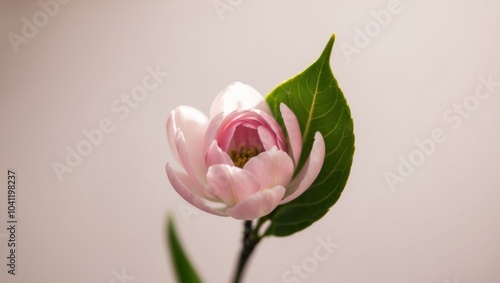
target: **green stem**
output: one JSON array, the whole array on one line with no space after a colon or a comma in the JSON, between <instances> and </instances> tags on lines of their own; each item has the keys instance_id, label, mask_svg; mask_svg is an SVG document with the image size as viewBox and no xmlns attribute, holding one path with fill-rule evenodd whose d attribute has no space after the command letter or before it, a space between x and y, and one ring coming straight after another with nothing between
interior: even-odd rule
<instances>
[{"instance_id":1,"label":"green stem","mask_svg":"<svg viewBox=\"0 0 500 283\"><path fill-rule=\"evenodd\" d=\"M237 268L232 283L240 283L245 269L246 264L248 261L257 244L259 243L261 239L258 235L258 229L261 223L259 222L254 230L253 228L252 221L248 220L244 222L243 245L238 262Z\"/></svg>"}]
</instances>

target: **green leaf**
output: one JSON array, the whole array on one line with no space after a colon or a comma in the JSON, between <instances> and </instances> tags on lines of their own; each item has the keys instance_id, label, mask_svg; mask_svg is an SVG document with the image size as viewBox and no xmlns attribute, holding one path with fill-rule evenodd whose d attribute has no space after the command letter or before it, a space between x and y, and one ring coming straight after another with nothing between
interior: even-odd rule
<instances>
[{"instance_id":1,"label":"green leaf","mask_svg":"<svg viewBox=\"0 0 500 283\"><path fill-rule=\"evenodd\" d=\"M178 283L200 283L202 282L186 255L178 238L173 221L169 216L168 221L168 242L170 253L171 258L176 275Z\"/></svg>"},{"instance_id":2,"label":"green leaf","mask_svg":"<svg viewBox=\"0 0 500 283\"><path fill-rule=\"evenodd\" d=\"M343 94L331 70L329 63L335 37L333 34L318 60L301 73L283 83L273 90L266 98L271 109L281 126L285 130L279 107L281 103L285 104L294 112L298 119L303 137L303 148L297 170L300 170L310 154L315 132L319 131L324 137L326 148L324 164L317 178L309 189L302 195L293 201L277 208L267 217L272 221L265 235L287 236L306 228L326 214L331 206L335 204L344 188L349 175L354 153L354 142L353 123L349 107Z\"/></svg>"}]
</instances>

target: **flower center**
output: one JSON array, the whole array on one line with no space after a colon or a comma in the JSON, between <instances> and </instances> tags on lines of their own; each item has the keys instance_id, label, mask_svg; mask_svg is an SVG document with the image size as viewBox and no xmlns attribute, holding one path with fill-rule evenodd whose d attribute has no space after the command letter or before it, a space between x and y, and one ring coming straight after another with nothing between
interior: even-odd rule
<instances>
[{"instance_id":1,"label":"flower center","mask_svg":"<svg viewBox=\"0 0 500 283\"><path fill-rule=\"evenodd\" d=\"M234 149L230 151L230 156L235 166L241 168L253 157L259 154L259 150L255 147L251 148L247 148L243 146L240 146L238 150Z\"/></svg>"}]
</instances>

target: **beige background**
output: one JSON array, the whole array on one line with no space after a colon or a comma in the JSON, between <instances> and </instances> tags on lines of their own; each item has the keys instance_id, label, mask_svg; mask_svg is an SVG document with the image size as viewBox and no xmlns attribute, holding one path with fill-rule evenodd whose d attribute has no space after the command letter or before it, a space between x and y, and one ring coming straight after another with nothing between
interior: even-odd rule
<instances>
[{"instance_id":1,"label":"beige background","mask_svg":"<svg viewBox=\"0 0 500 283\"><path fill-rule=\"evenodd\" d=\"M164 243L164 224L167 213L173 213L184 244L206 282L228 282L240 244L241 223L192 210L172 189L164 173L164 164L173 158L168 150L164 128L169 111L179 104L189 104L207 112L214 96L234 80L248 83L266 95L277 84L301 71L317 58L332 32L338 33L331 60L334 72L350 104L355 124L356 152L349 182L339 202L324 218L306 230L285 239L267 238L257 251L250 266L246 282L283 282L282 275L314 255L318 239L330 239L340 246L298 282L457 283L500 283L500 223L499 125L500 87L478 105L456 130L442 118L445 112L474 94L480 76L500 81L500 3L493 0L430 1L400 0L398 13L357 53L347 57L340 46L355 45L356 28L364 29L379 11L397 3L386 0L299 1L219 0L232 8L219 15L211 0L183 1L70 1L64 5L16 52L7 34L22 35L23 16L33 23L33 16L43 10L37 1L1 1L0 6L0 124L1 134L0 163L0 282L14 283L51 282L97 283L120 282L115 274L123 272L130 277L122 282L174 282ZM6 274L6 172L9 167L17 170L18 262L16 277ZM383 174L397 171L399 155L407 159L417 148L413 140L429 138L434 129L442 128L447 138L407 179L391 190ZM81 131L94 129L107 117L115 127L60 183L51 166L52 162L65 163L66 145L74 149L85 137ZM123 119L111 109L113 102L142 83L150 65L170 74Z\"/></svg>"}]
</instances>

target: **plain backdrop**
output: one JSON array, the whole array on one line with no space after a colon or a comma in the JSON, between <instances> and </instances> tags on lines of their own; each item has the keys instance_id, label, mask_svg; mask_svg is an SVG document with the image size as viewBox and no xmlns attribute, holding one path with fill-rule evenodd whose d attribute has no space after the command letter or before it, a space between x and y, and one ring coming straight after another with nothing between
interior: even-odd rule
<instances>
[{"instance_id":1,"label":"plain backdrop","mask_svg":"<svg viewBox=\"0 0 500 283\"><path fill-rule=\"evenodd\" d=\"M0 281L8 283L49 283L175 282L165 243L165 216L172 214L187 251L206 283L229 282L240 247L241 221L213 216L193 209L171 188L164 170L166 162L173 159L166 142L165 125L170 111L179 104L191 105L207 113L214 96L235 80L249 84L265 94L315 61L333 32L337 35L331 61L333 71L351 107L355 127L356 149L351 174L343 195L327 215L307 229L289 237L264 239L250 262L245 282L288 282L282 277L290 271L289 282L398 283L500 283L500 215L499 84L492 83L490 97L475 98L476 89L486 93L480 78L500 83L500 2L493 0L408 0L268 1L256 0L72 1L50 6L51 16L41 7L50 0L0 2ZM7 274L7 169L17 171L17 225L16 276ZM64 165L69 148L74 149L87 139L83 132L98 128L103 119L113 127L60 182L53 168L54 161ZM124 107L122 96L138 90L150 67L168 73L132 107L118 111L115 107ZM428 140L437 128L446 138L427 155L420 155L415 140ZM411 158L419 164L392 188L386 179L387 171L399 175L398 166ZM337 248L322 262L313 257L321 239L337 243ZM303 267L303 278L293 274L294 266ZM34 25L36 32L25 25Z\"/></svg>"}]
</instances>

